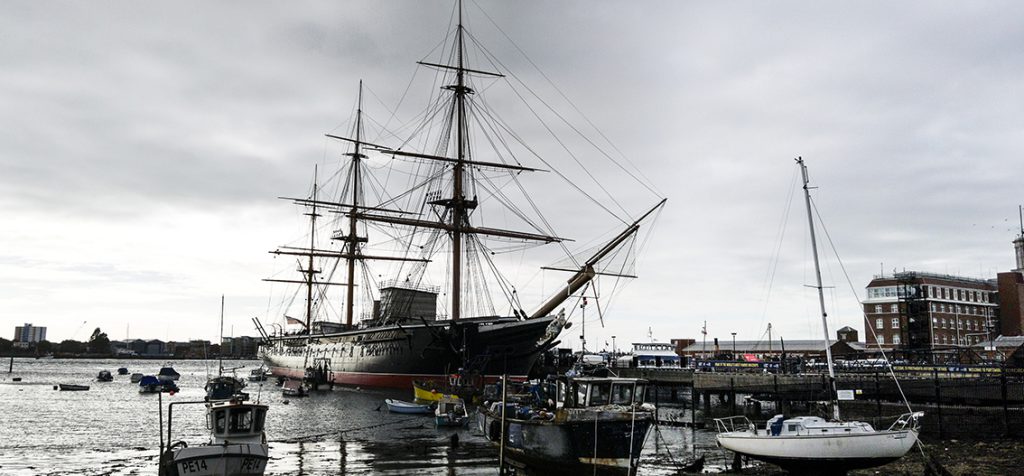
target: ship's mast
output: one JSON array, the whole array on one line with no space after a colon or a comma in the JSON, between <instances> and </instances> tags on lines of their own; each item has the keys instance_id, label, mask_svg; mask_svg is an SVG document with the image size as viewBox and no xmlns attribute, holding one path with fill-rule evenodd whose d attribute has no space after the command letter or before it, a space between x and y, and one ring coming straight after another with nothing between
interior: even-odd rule
<instances>
[{"instance_id":1,"label":"ship's mast","mask_svg":"<svg viewBox=\"0 0 1024 476\"><path fill-rule=\"evenodd\" d=\"M837 399L837 389L829 336L828 326L820 267L816 243L816 238L809 191L810 190L807 169L801 156L796 159L801 169L811 242L814 260L816 280L825 341L825 347L830 384L831 397L833 401L833 420L840 420L839 408Z\"/></svg>"},{"instance_id":2,"label":"ship's mast","mask_svg":"<svg viewBox=\"0 0 1024 476\"><path fill-rule=\"evenodd\" d=\"M362 119L362 81L359 82L359 89L356 122L356 131L354 145L354 152L350 154L352 158L352 206L349 218L349 234L347 238L348 244L347 270L346 327L351 329L353 320L354 302L355 272L358 250L357 220L360 192L359 188L361 179L359 173L360 172Z\"/></svg>"},{"instance_id":3,"label":"ship's mast","mask_svg":"<svg viewBox=\"0 0 1024 476\"><path fill-rule=\"evenodd\" d=\"M461 316L462 235L462 225L468 221L463 194L463 175L466 150L465 143L465 95L470 91L465 85L464 52L464 35L462 21L462 5L459 1L459 20L457 30L457 55L456 84L453 90L455 95L456 133L457 155L453 170L452 211L451 221L452 249L452 280L451 297L452 301L451 316L452 320L458 320Z\"/></svg>"},{"instance_id":4,"label":"ship's mast","mask_svg":"<svg viewBox=\"0 0 1024 476\"><path fill-rule=\"evenodd\" d=\"M305 215L310 216L310 243L308 257L308 264L307 269L303 271L306 275L307 298L306 307L306 332L311 334L312 330L311 326L312 318L313 288L314 274L319 273L314 268L314 259L316 223L316 218L320 216L317 212L317 170L315 165L314 174L312 200L311 211Z\"/></svg>"}]
</instances>

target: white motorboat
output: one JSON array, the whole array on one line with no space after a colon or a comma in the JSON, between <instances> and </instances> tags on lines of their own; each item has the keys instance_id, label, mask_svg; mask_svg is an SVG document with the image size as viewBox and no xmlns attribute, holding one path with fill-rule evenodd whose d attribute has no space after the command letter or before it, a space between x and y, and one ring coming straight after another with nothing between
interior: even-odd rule
<instances>
[{"instance_id":1,"label":"white motorboat","mask_svg":"<svg viewBox=\"0 0 1024 476\"><path fill-rule=\"evenodd\" d=\"M469 415L464 401L457 397L445 395L438 401L436 409L434 410L435 418L435 425L438 427L459 427L466 426L469 421Z\"/></svg>"},{"instance_id":2,"label":"white motorboat","mask_svg":"<svg viewBox=\"0 0 1024 476\"><path fill-rule=\"evenodd\" d=\"M133 383L139 383L139 382L144 376L144 374L140 373L132 373L130 377L130 382Z\"/></svg>"},{"instance_id":3,"label":"white motorboat","mask_svg":"<svg viewBox=\"0 0 1024 476\"><path fill-rule=\"evenodd\" d=\"M263 475L267 465L269 448L264 431L267 406L237 399L207 404L208 424L212 436L208 443L192 446L183 441L172 442L173 406L179 404L201 404L206 402L178 402L170 404L168 412L167 447L161 451L160 466L160 476L180 475L213 476L256 476Z\"/></svg>"},{"instance_id":4,"label":"white motorboat","mask_svg":"<svg viewBox=\"0 0 1024 476\"><path fill-rule=\"evenodd\" d=\"M759 431L746 417L738 416L715 420L718 431L717 440L718 445L737 454L778 465L784 469L831 474L843 474L848 470L879 466L903 457L918 440L918 421L924 412L913 412L902 415L886 430L876 430L866 422L844 421L840 418L833 361L830 346L827 318L809 191L807 170L802 158L797 158L802 175L816 276L819 301L824 331L832 400L833 417L830 421L814 416L786 417L778 414L768 421L764 430Z\"/></svg>"}]
</instances>

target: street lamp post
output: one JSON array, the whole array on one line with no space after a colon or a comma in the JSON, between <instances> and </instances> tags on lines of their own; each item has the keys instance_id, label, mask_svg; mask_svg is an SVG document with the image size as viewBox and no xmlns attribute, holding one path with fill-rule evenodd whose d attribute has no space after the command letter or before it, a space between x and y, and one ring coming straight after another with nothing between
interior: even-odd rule
<instances>
[{"instance_id":1,"label":"street lamp post","mask_svg":"<svg viewBox=\"0 0 1024 476\"><path fill-rule=\"evenodd\" d=\"M733 359L737 361L736 344L736 332L732 332L731 335L732 335L733 351Z\"/></svg>"},{"instance_id":2,"label":"street lamp post","mask_svg":"<svg viewBox=\"0 0 1024 476\"><path fill-rule=\"evenodd\" d=\"M614 335L612 336L613 346L613 354L616 355L617 355L616 344L615 345L616 336Z\"/></svg>"}]
</instances>

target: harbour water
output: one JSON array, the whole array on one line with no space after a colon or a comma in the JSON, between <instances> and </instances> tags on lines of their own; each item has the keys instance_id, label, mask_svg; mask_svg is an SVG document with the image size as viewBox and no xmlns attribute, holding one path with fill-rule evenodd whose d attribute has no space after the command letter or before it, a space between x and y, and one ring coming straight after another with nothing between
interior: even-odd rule
<instances>
[{"instance_id":1,"label":"harbour water","mask_svg":"<svg viewBox=\"0 0 1024 476\"><path fill-rule=\"evenodd\" d=\"M95 382L98 371L127 367L129 371L154 375L165 362L156 360L76 360L15 358L13 373L0 375L0 475L129 475L156 474L156 459L160 442L158 394L140 394L125 374L108 383ZM497 475L498 450L489 444L472 424L466 429L435 429L431 417L391 414L382 403L385 398L411 399L411 392L371 389L336 389L286 401L271 381L248 384L249 397L270 405L266 426L271 455L267 475L398 474ZM674 474L678 464L691 460L695 451L706 455L709 467L725 464L725 454L714 446L713 432L664 426L650 432L644 447L640 475ZM168 361L181 375L177 395L163 394L164 419L168 402L203 400L206 377L216 373L217 361ZM209 439L202 405L175 405L172 439L197 444ZM236 374L242 378L259 365L259 361L229 361L225 367L240 367ZM70 392L53 390L59 382L90 385L90 391ZM458 445L452 445L452 434L458 434ZM663 412L681 411L663 405Z\"/></svg>"}]
</instances>

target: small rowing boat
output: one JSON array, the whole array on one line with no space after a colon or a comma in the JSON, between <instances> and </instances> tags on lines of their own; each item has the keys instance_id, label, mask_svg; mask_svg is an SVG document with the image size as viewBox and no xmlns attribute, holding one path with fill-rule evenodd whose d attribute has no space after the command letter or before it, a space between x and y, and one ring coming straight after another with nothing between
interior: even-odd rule
<instances>
[{"instance_id":1,"label":"small rowing boat","mask_svg":"<svg viewBox=\"0 0 1024 476\"><path fill-rule=\"evenodd\" d=\"M385 402L390 412L408 414L430 414L434 412L431 404L419 404L391 399L385 399Z\"/></svg>"}]
</instances>

